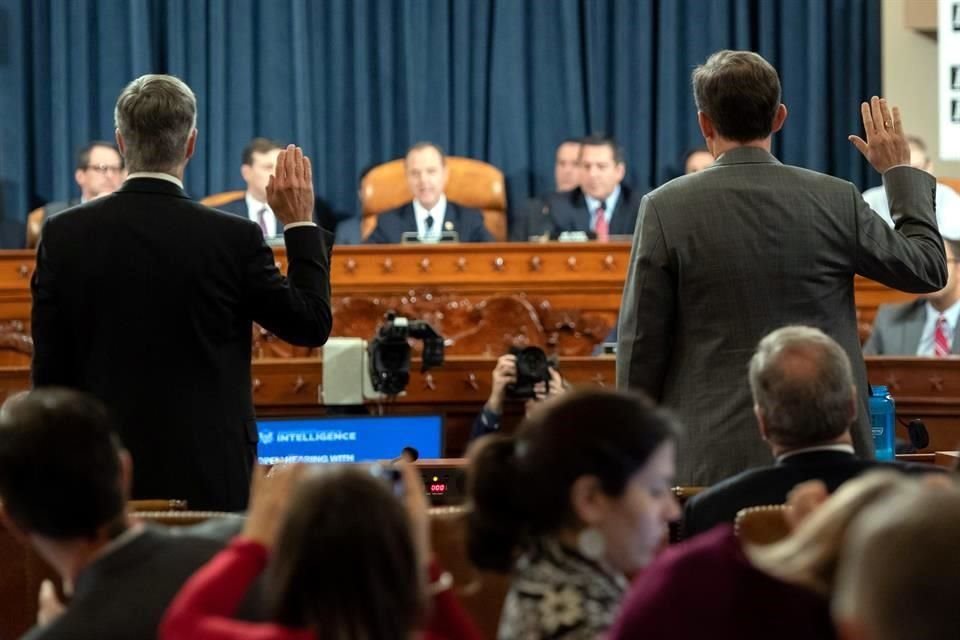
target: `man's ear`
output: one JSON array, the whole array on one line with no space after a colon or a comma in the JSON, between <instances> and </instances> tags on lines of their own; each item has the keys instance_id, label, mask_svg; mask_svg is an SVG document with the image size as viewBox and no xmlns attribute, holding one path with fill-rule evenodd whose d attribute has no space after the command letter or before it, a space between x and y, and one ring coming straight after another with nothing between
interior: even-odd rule
<instances>
[{"instance_id":1,"label":"man's ear","mask_svg":"<svg viewBox=\"0 0 960 640\"><path fill-rule=\"evenodd\" d=\"M252 176L252 166L245 164L241 164L241 175L244 181L249 184Z\"/></svg>"},{"instance_id":2,"label":"man's ear","mask_svg":"<svg viewBox=\"0 0 960 640\"><path fill-rule=\"evenodd\" d=\"M788 112L787 107L781 103L778 107L777 111L775 115L772 127L771 132L775 133L781 130L787 118Z\"/></svg>"},{"instance_id":3,"label":"man's ear","mask_svg":"<svg viewBox=\"0 0 960 640\"><path fill-rule=\"evenodd\" d=\"M119 480L121 484L121 489L125 504L130 499L133 477L133 461L130 454L127 450L123 449L119 451L120 471L120 476Z\"/></svg>"},{"instance_id":4,"label":"man's ear","mask_svg":"<svg viewBox=\"0 0 960 640\"><path fill-rule=\"evenodd\" d=\"M29 546L29 537L26 531L20 528L9 515L1 499L0 502L0 522L10 533L14 539L22 545Z\"/></svg>"},{"instance_id":5,"label":"man's ear","mask_svg":"<svg viewBox=\"0 0 960 640\"><path fill-rule=\"evenodd\" d=\"M756 418L761 438L766 442L768 439L768 430L762 410L758 404L754 404L753 411Z\"/></svg>"},{"instance_id":6,"label":"man's ear","mask_svg":"<svg viewBox=\"0 0 960 640\"><path fill-rule=\"evenodd\" d=\"M602 519L606 511L605 495L602 491L598 477L591 475L583 475L576 479L570 489L570 504L579 521L588 526L592 526Z\"/></svg>"},{"instance_id":7,"label":"man's ear","mask_svg":"<svg viewBox=\"0 0 960 640\"><path fill-rule=\"evenodd\" d=\"M698 123L702 134L705 140L708 141L708 148L709 146L709 141L716 137L716 131L711 119L704 111L698 111L697 118L698 116Z\"/></svg>"},{"instance_id":8,"label":"man's ear","mask_svg":"<svg viewBox=\"0 0 960 640\"><path fill-rule=\"evenodd\" d=\"M194 155L198 134L198 129L194 128L191 132L188 138L186 147L185 160L189 160Z\"/></svg>"},{"instance_id":9,"label":"man's ear","mask_svg":"<svg viewBox=\"0 0 960 640\"><path fill-rule=\"evenodd\" d=\"M119 129L117 128L115 131L115 138L120 154L125 158L126 154L125 153L125 143L123 138Z\"/></svg>"}]
</instances>

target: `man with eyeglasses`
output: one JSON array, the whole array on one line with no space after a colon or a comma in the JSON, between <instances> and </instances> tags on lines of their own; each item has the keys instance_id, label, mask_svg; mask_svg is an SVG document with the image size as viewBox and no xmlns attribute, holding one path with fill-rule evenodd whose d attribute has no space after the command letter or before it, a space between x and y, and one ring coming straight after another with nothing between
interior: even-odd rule
<instances>
[{"instance_id":1,"label":"man with eyeglasses","mask_svg":"<svg viewBox=\"0 0 960 640\"><path fill-rule=\"evenodd\" d=\"M123 160L114 143L103 141L92 141L78 152L75 176L76 182L80 189L80 197L64 201L50 203L45 206L45 218L68 208L111 193L117 189L123 181L124 173Z\"/></svg>"}]
</instances>

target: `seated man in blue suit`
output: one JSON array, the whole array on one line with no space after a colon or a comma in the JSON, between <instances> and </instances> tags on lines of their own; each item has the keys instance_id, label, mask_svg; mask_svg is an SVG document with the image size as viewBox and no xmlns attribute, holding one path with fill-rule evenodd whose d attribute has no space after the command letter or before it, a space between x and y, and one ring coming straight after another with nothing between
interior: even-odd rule
<instances>
[{"instance_id":1,"label":"seated man in blue suit","mask_svg":"<svg viewBox=\"0 0 960 640\"><path fill-rule=\"evenodd\" d=\"M444 232L456 231L461 242L489 242L495 240L484 225L483 216L478 210L465 208L448 201L444 193L449 176L443 151L437 145L427 142L420 142L409 149L404 162L406 179L413 198L412 202L398 209L377 216L377 226L364 242L376 244L400 243L403 233L413 232L421 242L435 242L440 240Z\"/></svg>"},{"instance_id":2,"label":"seated man in blue suit","mask_svg":"<svg viewBox=\"0 0 960 640\"><path fill-rule=\"evenodd\" d=\"M283 227L277 223L276 217L267 202L266 191L267 183L275 171L277 158L283 147L278 141L262 137L258 137L251 140L245 147L242 153L241 175L247 186L246 192L243 198L218 206L219 210L250 219L258 224L267 239L283 237ZM313 218L320 227L334 234L337 224L336 216L324 200L316 197Z\"/></svg>"},{"instance_id":3,"label":"seated man in blue suit","mask_svg":"<svg viewBox=\"0 0 960 640\"><path fill-rule=\"evenodd\" d=\"M601 241L605 241L611 236L633 236L640 200L643 194L630 189L623 181L626 170L623 151L611 137L590 136L582 140L579 159L580 173L580 186L570 191L553 194L544 208L539 225L539 233L555 238L564 232L585 232ZM530 228L535 232L537 223L530 220Z\"/></svg>"},{"instance_id":4,"label":"seated man in blue suit","mask_svg":"<svg viewBox=\"0 0 960 640\"><path fill-rule=\"evenodd\" d=\"M878 309L871 336L863 347L863 355L887 355L943 357L960 354L960 321L960 278L957 273L957 261L960 257L960 241L944 237L948 276L946 287L936 292L924 295L911 302L900 304L883 304Z\"/></svg>"}]
</instances>

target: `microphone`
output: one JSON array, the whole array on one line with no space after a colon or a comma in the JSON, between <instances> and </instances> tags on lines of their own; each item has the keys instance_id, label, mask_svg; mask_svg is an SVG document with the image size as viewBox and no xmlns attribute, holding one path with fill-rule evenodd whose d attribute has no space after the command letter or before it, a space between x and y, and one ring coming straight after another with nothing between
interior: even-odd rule
<instances>
[{"instance_id":1,"label":"microphone","mask_svg":"<svg viewBox=\"0 0 960 640\"><path fill-rule=\"evenodd\" d=\"M402 450L399 456L391 460L391 464L402 461L408 462L415 462L419 457L419 453L417 449L410 446L405 446Z\"/></svg>"}]
</instances>

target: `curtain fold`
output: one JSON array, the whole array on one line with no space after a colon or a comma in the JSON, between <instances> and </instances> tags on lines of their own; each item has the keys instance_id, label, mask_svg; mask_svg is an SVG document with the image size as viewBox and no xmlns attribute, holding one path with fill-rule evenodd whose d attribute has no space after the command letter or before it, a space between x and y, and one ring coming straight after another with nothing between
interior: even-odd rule
<instances>
[{"instance_id":1,"label":"curtain fold","mask_svg":"<svg viewBox=\"0 0 960 640\"><path fill-rule=\"evenodd\" d=\"M880 182L845 138L859 129L859 101L880 91L880 0L118 0L0 0L0 109L0 176L4 221L22 221L30 207L76 195L73 168L75 150L91 139L113 139L112 106L124 83L145 72L173 73L187 80L199 98L199 145L186 177L187 188L195 197L243 186L239 171L241 148L257 134L300 143L314 159L316 189L343 217L357 212L357 177L364 168L400 156L413 141L432 140L453 154L485 159L505 171L511 205L520 205L531 195L552 188L553 149L562 138L601 131L616 136L627 151L629 182L640 188L655 187L675 175L682 152L701 143L690 87L690 73L712 50L745 47L760 52L780 70L789 117L774 146L782 161L832 173L864 187Z\"/></svg>"}]
</instances>

